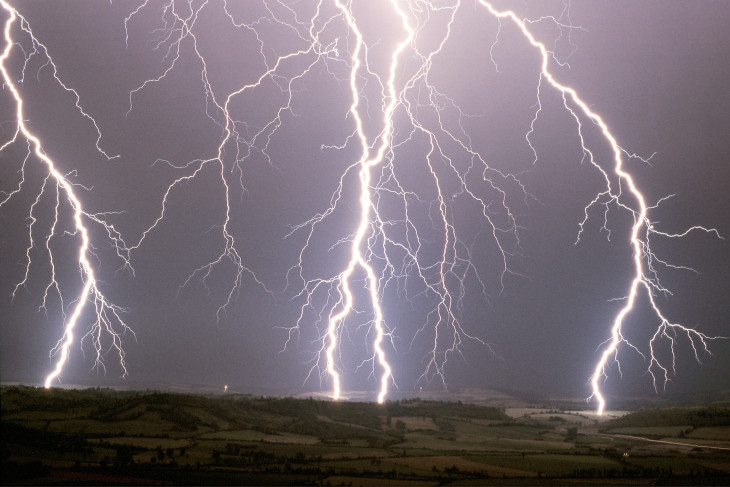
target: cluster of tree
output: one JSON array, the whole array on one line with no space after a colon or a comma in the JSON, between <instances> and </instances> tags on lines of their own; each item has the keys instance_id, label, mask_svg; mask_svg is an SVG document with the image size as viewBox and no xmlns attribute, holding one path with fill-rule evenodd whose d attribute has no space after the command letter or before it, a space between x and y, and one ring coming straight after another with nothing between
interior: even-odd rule
<instances>
[{"instance_id":1,"label":"cluster of tree","mask_svg":"<svg viewBox=\"0 0 730 487\"><path fill-rule=\"evenodd\" d=\"M674 479L685 478L708 477L714 477L719 474L709 469L692 469L687 473L675 474L671 468L655 468L623 465L621 468L591 468L575 469L571 474L563 477L604 479L619 478L642 478L647 479L670 478Z\"/></svg>"},{"instance_id":2,"label":"cluster of tree","mask_svg":"<svg viewBox=\"0 0 730 487\"><path fill-rule=\"evenodd\" d=\"M11 445L26 447L43 450L49 450L80 453L85 456L91 451L91 447L85 439L77 435L67 435L50 431L44 431L13 423L3 421L1 425L3 447L7 448Z\"/></svg>"},{"instance_id":3,"label":"cluster of tree","mask_svg":"<svg viewBox=\"0 0 730 487\"><path fill-rule=\"evenodd\" d=\"M225 451L213 450L211 457L213 465L234 467L259 469L275 465L282 465L291 463L294 460L285 456L278 456L273 453L261 451L255 449L245 448L241 445L232 443L228 443Z\"/></svg>"},{"instance_id":4,"label":"cluster of tree","mask_svg":"<svg viewBox=\"0 0 730 487\"><path fill-rule=\"evenodd\" d=\"M21 411L71 411L92 408L107 396L96 390L75 390L47 389L24 386L10 386L0 388L0 395L2 403L2 414L9 414Z\"/></svg>"},{"instance_id":5,"label":"cluster of tree","mask_svg":"<svg viewBox=\"0 0 730 487\"><path fill-rule=\"evenodd\" d=\"M40 461L22 462L9 461L2 464L2 473L3 483L19 482L24 480L46 476L50 469Z\"/></svg>"},{"instance_id":6,"label":"cluster of tree","mask_svg":"<svg viewBox=\"0 0 730 487\"><path fill-rule=\"evenodd\" d=\"M603 426L602 431L616 428L635 427L641 427L690 425L696 428L703 426L725 426L730 425L730 408L710 407L706 408L677 408L647 409L638 411L607 422Z\"/></svg>"}]
</instances>

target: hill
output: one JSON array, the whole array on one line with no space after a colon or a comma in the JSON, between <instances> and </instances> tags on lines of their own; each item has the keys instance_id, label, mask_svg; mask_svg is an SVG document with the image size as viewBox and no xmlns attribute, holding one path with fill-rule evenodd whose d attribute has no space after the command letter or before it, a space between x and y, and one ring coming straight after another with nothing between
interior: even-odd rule
<instances>
[{"instance_id":1,"label":"hill","mask_svg":"<svg viewBox=\"0 0 730 487\"><path fill-rule=\"evenodd\" d=\"M2 460L3 484L42 484L211 485L407 485L464 484L545 483L591 478L624 483L632 479L644 482L699 479L706 484L728 485L730 478L730 440L722 426L710 426L692 418L710 418L719 423L727 412L696 408L692 416L660 411L639 412L632 420L599 421L577 412L526 408L520 417L512 419L500 408L457 402L445 402L413 398L382 404L280 397L258 397L241 394L198 395L150 391L115 391L107 389L63 390L15 386L0 388L2 404ZM649 442L674 430L629 437L621 429L656 423L661 428L683 427L685 448Z\"/></svg>"}]
</instances>

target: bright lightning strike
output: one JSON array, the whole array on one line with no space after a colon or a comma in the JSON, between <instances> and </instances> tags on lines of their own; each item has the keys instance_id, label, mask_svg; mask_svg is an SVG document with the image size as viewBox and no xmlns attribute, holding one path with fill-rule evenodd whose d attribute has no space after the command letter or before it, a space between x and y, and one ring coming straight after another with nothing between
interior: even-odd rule
<instances>
[{"instance_id":1,"label":"bright lightning strike","mask_svg":"<svg viewBox=\"0 0 730 487\"><path fill-rule=\"evenodd\" d=\"M57 76L55 66L45 46L35 38L26 21L4 0L0 4L8 15L4 29L5 48L0 58L0 72L2 72L4 88L10 91L15 104L15 128L13 136L0 146L0 153L15 144L27 145L28 152L23 165L23 172L28 161L34 155L46 168L48 175L44 180L41 189L30 208L29 245L26 254L27 259L25 277L15 287L14 293L25 285L32 265L31 250L36 244L33 238L34 210L49 186L55 186L56 200L53 221L43 244L48 256L51 273L50 281L45 290L42 307L45 308L49 291L57 292L63 308L63 299L56 273L54 253L51 249L50 240L57 236L59 221L59 207L62 201L70 207L73 213L73 230L64 231L81 239L77 250L79 268L83 286L73 300L73 310L66 319L63 334L51 352L51 357L55 359L55 366L45 379L44 387L51 387L60 377L69 355L82 314L89 305L93 306L94 322L82 338L91 340L95 355L94 367L104 368L103 356L106 352L104 345L104 333L112 340L108 348L116 352L124 375L126 375L125 356L122 346L122 333L131 332L119 314L124 310L110 302L98 288L93 266L89 259L92 254L90 233L86 221L98 223L113 235L113 227L108 226L99 215L86 213L68 174L62 174L53 159L45 153L41 140L29 129L24 112L24 101L16 81L10 73L7 64L14 48L19 46L13 36L13 26L19 24L20 30L30 37L34 50L26 55L24 67L34 55L46 56L47 62L53 69L53 76L64 88L76 95L76 106L84 116L91 120L98 132L96 122L79 107L77 93L60 82ZM22 190L25 177L24 171L20 184L0 202L1 207Z\"/></svg>"},{"instance_id":2,"label":"bright lightning strike","mask_svg":"<svg viewBox=\"0 0 730 487\"><path fill-rule=\"evenodd\" d=\"M602 118L590 108L574 89L557 81L548 67L555 60L551 51L534 37L529 28L532 22L518 17L513 11L500 11L488 2L480 0L479 4L498 20L501 28L503 20L511 22L541 56L540 79L538 86L538 108L540 97L540 84L544 81L562 94L564 106L575 119L583 151L606 181L606 187L585 209L586 217L591 206L600 204L606 206L611 202L633 214L634 220L630 240L633 251L634 278L629 289L627 303L614 320L611 339L604 349L591 379L591 384L599 415L603 412L606 403L599 385L611 356L616 357L621 341L636 350L621 334L623 319L633 308L641 286L647 291L652 309L662 323L650 342L651 352L649 370L656 385L655 367L660 370L665 384L668 379L668 371L654 353L654 343L662 337L668 337L668 329L684 333L689 337L696 356L698 346L708 353L707 341L714 338L682 325L669 323L655 302L654 293L663 289L650 262L655 258L649 246L649 236L656 231L649 220L646 201L631 175L624 169L623 152L612 132ZM413 129L429 135L431 149L426 157L428 161L440 145L436 134L422 125L412 110L408 92L422 77L426 81L434 57L438 55L451 34L451 26L461 1L442 8L452 10L446 31L437 48L424 56L414 44L415 33L397 1L390 4L408 35L406 40L398 44L392 54L383 102L383 124L375 157L369 159L370 148L375 145L365 136L358 109L361 96L357 84L364 41L351 10L337 2L338 7L344 12L346 21L357 40L353 50L350 83L353 99L351 111L356 121L357 134L363 148L360 191L361 211L359 225L352 241L352 254L347 268L339 277L342 297L341 311L329 317L327 337L329 344L326 349L327 371L333 380L334 398L340 397L340 377L334 366L338 325L351 312L353 299L349 282L355 266L361 266L367 273L367 285L375 315L375 351L384 370L378 401L382 402L387 391L386 382L391 371L389 365L384 362L381 348L383 311L378 301L377 281L370 265L363 257L361 249L364 232L374 221L382 227L382 221L370 217L372 194L380 189L371 187L371 166L381 163L393 140L393 116L396 108L404 108ZM438 188L439 214L444 223L443 253L439 268L440 283L438 287L441 300L436 310L434 349L424 377L432 365L438 376L444 379L443 371L449 354L459 350L462 330L455 316L448 319L452 329L452 344L443 354L443 359L438 361L439 329L444 322L442 311L450 316L453 309L449 303L457 300L445 282L446 268L449 262L450 239L453 228L448 219L439 178L432 170L434 182ZM594 159L593 153L585 142L583 120L589 121L598 126L603 137L610 145L613 155L613 166L610 170L618 178L618 184L612 185L609 170ZM409 46L419 62L417 72L396 91L394 82L401 54ZM475 155L469 145L450 132L439 120L437 128L471 154ZM620 191L625 185L637 206L631 206ZM503 274L509 271L506 259L506 253L495 233L495 239L505 259ZM511 212L505 203L504 207L516 233L516 225ZM483 201L466 186L462 189L478 202ZM715 229L696 226L691 229L718 234ZM526 139L537 159L537 153L532 146L529 131ZM429 106L440 112L431 97ZM425 8L435 12L436 6L428 4ZM408 11L418 19L417 8ZM435 89L426 82L425 86L435 93ZM490 221L493 231L500 230ZM423 269L414 256L417 268Z\"/></svg>"},{"instance_id":3,"label":"bright lightning strike","mask_svg":"<svg viewBox=\"0 0 730 487\"><path fill-rule=\"evenodd\" d=\"M138 23L157 21L147 46L159 56L160 66L125 92L126 108L119 116L131 119L140 109L140 99L153 90L168 91L171 82L188 70L196 72L198 96L204 98L203 120L217 135L201 156L181 161L159 157L148 162L170 170L151 217L144 215L142 231L121 234L108 215L85 212L70 174L63 175L30 129L23 113L22 81L33 56L44 56L57 84L73 96L78 113L93 124L97 151L112 160L101 147L102 131L76 91L63 84L47 48L33 34L27 21L5 0L0 0L9 17L5 25L5 49L0 60L5 85L15 101L17 130L0 149L28 144L18 187L6 193L0 207L24 189L25 166L41 160L48 174L30 208L26 274L14 289L21 289L29 278L32 249L41 244L52 271L42 305L51 292L63 300L50 241L62 232L59 214L65 204L74 211L73 234L79 236L78 258L83 284L54 353L58 353L55 370L46 379L47 387L60 375L86 304L92 302L96 319L89 332L100 367L108 336L126 374L120 334L129 330L116 307L99 291L90 257L93 250L89 225L98 225L124 268L134 274L133 261L163 230L180 195L193 184L212 180L219 190L209 193L219 206L207 232L217 249L192 265L179 290L199 282L211 292L213 281L220 294L215 317L222 322L248 282L277 297L260 268L245 255L245 239L263 239L261 232L241 233L239 223L248 209L238 210L250 191L247 170L262 162L274 171L286 172L278 150L295 126L310 86L323 80L342 92L311 106L337 110L335 140L320 144L320 157L337 165L335 183L322 210L291 227L284 237L297 243L297 252L284 277L283 292L298 309L294 323L284 327L287 337L284 348L304 347L311 358L307 380L314 377L331 388L333 399L341 398L348 367L365 370L378 384L377 401L383 403L397 375L397 356L426 347L418 383L447 385L446 371L452 358L463 355L468 341L494 352L483 334L464 319L466 304L474 293L485 301L505 288L507 278L524 276L515 264L521 257L521 216L535 200L519 174L497 168L468 127L468 120L475 117L442 87L438 66L447 64L463 17L475 15L497 30L484 62L500 72L494 53L507 35L533 50L535 103L531 123L521 131L533 165L541 156L535 142L547 90L557 94L574 125L582 156L602 186L584 207L585 218L578 223L578 244L595 209L603 211L606 232L610 213L627 213L633 222L628 237L632 275L627 284L623 307L616 313L589 382L599 414L606 406L602 383L624 347L645 357L656 390L674 373L675 342L680 335L688 338L697 360L715 337L669 320L655 296L669 291L660 283L657 266L679 268L660 259L649 246L653 237L676 240L692 232L719 233L701 225L676 234L660 231L650 217L651 205L624 161L629 157L606 122L582 96L557 75L565 65L535 32L548 23L563 35L579 28L571 24L568 4L559 17L523 18L488 1L321 0L291 4L269 0L245 9L227 0L142 1L123 18L124 46L130 49ZM625 323L643 292L659 324L645 348L628 340ZM42 244L33 239L42 194L56 188L55 218ZM411 337L387 303L393 302L427 308ZM243 70L233 58L222 63L216 57L231 50L231 41L210 40L212 24L247 48ZM26 53L18 82L9 71L12 52L22 48L16 36L24 36L34 49ZM498 265L487 273L476 263L490 251ZM662 341L670 344L671 364L667 364L656 351ZM222 82L221 66L235 74L232 81ZM476 215L480 224L464 223L464 214Z\"/></svg>"},{"instance_id":4,"label":"bright lightning strike","mask_svg":"<svg viewBox=\"0 0 730 487\"><path fill-rule=\"evenodd\" d=\"M633 261L634 275L628 291L625 306L619 311L611 327L611 338L604 346L591 378L592 396L597 402L597 414L603 414L606 402L600 386L610 360L618 361L618 349L621 342L638 351L624 336L622 332L625 317L634 309L637 298L642 289L646 292L653 312L661 322L651 339L648 371L657 389L657 368L665 384L669 379L669 366L663 365L655 352L655 345L664 336L671 342L672 354L674 358L674 340L669 334L683 333L687 336L698 360L698 346L709 354L708 341L719 337L710 337L691 328L671 322L664 316L655 299L655 293L666 291L661 285L652 263L656 258L649 244L651 234L657 234L672 238L681 236L695 230L719 235L716 229L695 226L680 235L672 235L656 230L649 219L646 199L632 176L625 168L622 149L606 122L580 97L576 90L557 81L548 68L552 55L544 44L537 41L528 28L528 22L521 19L512 11L498 11L488 2L479 0L498 19L507 19L517 26L530 44L539 50L542 59L541 77L562 94L565 107L576 120L584 153L589 155L592 164L602 172L607 182L606 189L586 206L586 216L593 205L613 203L633 214L634 223L631 230L630 243L633 250ZM610 145L613 156L613 172L617 177L619 184L612 186L607 171L593 159L593 154L586 145L581 118L589 120L598 126L603 137ZM632 206L622 194L622 187L627 187L631 196L636 203Z\"/></svg>"},{"instance_id":5,"label":"bright lightning strike","mask_svg":"<svg viewBox=\"0 0 730 487\"><path fill-rule=\"evenodd\" d=\"M392 116L397 103L397 98L394 85L400 53L411 43L414 34L405 15L400 9L397 4L393 2L394 9L402 21L402 25L407 34L404 40L398 44L392 55L387 83L387 95L383 119L383 126L375 154L370 156L371 145L365 133L361 116L358 109L360 94L357 81L361 64L360 57L363 52L363 37L350 10L338 0L336 5L342 12L350 29L355 33L356 43L352 56L352 69L350 79L350 86L353 100L350 111L356 122L356 130L363 151L360 162L360 202L361 210L359 224L352 242L352 251L350 260L346 269L339 277L340 285L345 298L341 310L329 318L327 337L329 341L327 349L327 369L333 380L333 398L340 399L340 383L339 376L334 366L334 354L337 344L337 326L352 311L353 297L349 282L356 266L360 266L366 273L370 300L375 316L374 320L375 336L373 347L380 366L383 370L380 380L380 388L377 398L378 403L384 402L388 389L388 382L391 378L391 367L386 359L382 344L385 334L382 309L379 301L378 280L373 268L363 255L362 246L369 225L372 203L371 184L373 167L382 164L392 133Z\"/></svg>"}]
</instances>

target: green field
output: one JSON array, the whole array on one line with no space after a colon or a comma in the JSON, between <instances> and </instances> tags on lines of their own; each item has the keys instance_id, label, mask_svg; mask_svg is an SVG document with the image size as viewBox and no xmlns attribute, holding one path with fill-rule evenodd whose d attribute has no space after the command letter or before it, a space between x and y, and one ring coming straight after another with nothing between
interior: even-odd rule
<instances>
[{"instance_id":1,"label":"green field","mask_svg":"<svg viewBox=\"0 0 730 487\"><path fill-rule=\"evenodd\" d=\"M2 388L2 460L3 484L94 484L223 485L472 485L598 483L632 484L667 483L730 485L730 409L700 408L642 410L613 420L598 420L568 412L525 409L514 419L498 408L468 404L411 399L378 405L371 403L285 398L267 398L238 395L202 395L101 390L49 390L16 386Z\"/></svg>"}]
</instances>

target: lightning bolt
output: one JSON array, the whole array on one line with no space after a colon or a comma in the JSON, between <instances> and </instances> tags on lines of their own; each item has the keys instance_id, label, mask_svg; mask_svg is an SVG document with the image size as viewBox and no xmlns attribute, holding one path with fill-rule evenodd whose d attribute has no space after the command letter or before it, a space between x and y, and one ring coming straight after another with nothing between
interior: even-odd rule
<instances>
[{"instance_id":1,"label":"lightning bolt","mask_svg":"<svg viewBox=\"0 0 730 487\"><path fill-rule=\"evenodd\" d=\"M49 354L55 358L55 366L45 379L44 384L47 389L60 377L69 356L69 350L74 341L77 328L84 312L90 303L93 307L95 320L80 341L90 340L95 353L94 367L105 369L103 357L110 349L116 352L124 376L126 376L125 356L122 346L122 335L126 332L134 333L125 323L120 314L125 310L109 301L98 287L93 266L89 259L92 254L90 230L85 221L94 222L101 225L113 238L119 234L103 220L103 214L92 214L85 211L68 174L64 175L51 157L44 151L42 142L28 127L24 112L24 101L16 82L8 70L7 63L15 46L20 46L13 37L13 25L19 22L21 30L30 37L34 50L26 55L23 67L23 75L32 55L44 55L53 70L53 78L67 91L76 97L76 106L82 115L92 122L97 131L97 149L111 159L99 146L101 136L95 120L81 109L77 92L63 84L58 77L56 67L45 46L34 37L27 22L16 10L3 0L0 4L7 14L4 30L5 47L0 58L0 71L3 77L4 88L9 91L15 103L15 129L13 135L0 146L0 153L13 145L25 143L27 150L21 169L21 180L15 190L8 192L0 204L0 208L21 191L25 180L25 168L33 156L46 168L47 174L37 195L30 208L29 245L26 251L26 271L24 277L15 287L13 295L27 283L32 262L31 251L36 245L33 236L33 227L36 222L34 212L47 188L54 186L56 193L53 221L43 243L51 270L50 281L45 289L41 307L45 308L49 292L53 291L59 296L65 321L63 334ZM77 251L79 268L83 285L74 299L73 310L67 318L63 312L63 299L56 273L54 253L50 245L51 239L58 235L59 213L62 197L63 193L63 204L67 204L73 212L73 230L65 232L79 237L80 241ZM106 335L111 341L107 347L103 343Z\"/></svg>"},{"instance_id":2,"label":"lightning bolt","mask_svg":"<svg viewBox=\"0 0 730 487\"><path fill-rule=\"evenodd\" d=\"M370 143L364 130L362 118L359 112L360 94L357 81L361 64L360 57L363 50L363 37L353 16L352 11L338 0L335 5L342 11L347 24L357 39L352 55L352 68L350 82L352 101L350 112L356 121L356 130L362 149L362 154L359 164L361 168L359 172L360 186L360 220L351 245L351 257L345 271L340 275L339 279L344 301L341 310L330 317L328 326L327 369L333 380L333 397L337 400L340 396L340 380L334 365L334 352L337 346L337 327L352 310L354 298L350 289L349 281L356 267L361 267L366 273L370 302L375 315L374 320L375 336L373 347L380 366L383 370L380 380L380 388L377 398L378 403L382 403L385 399L392 370L386 358L382 345L385 336L383 311L379 301L378 280L373 268L363 255L361 248L370 224L370 213L373 203L370 189L373 167L382 164L392 133L392 116L397 103L397 98L394 84L400 55L413 38L414 33L405 14L394 2L393 6L401 20L403 29L407 32L405 39L398 43L392 54L387 84L387 95L383 119L383 126L375 154L370 156Z\"/></svg>"},{"instance_id":3,"label":"lightning bolt","mask_svg":"<svg viewBox=\"0 0 730 487\"><path fill-rule=\"evenodd\" d=\"M660 322L649 343L649 366L647 370L651 376L654 388L658 389L657 368L665 386L669 378L668 366L663 364L656 353L657 342L663 338L669 339L672 358L671 370L676 370L674 336L684 333L690 341L695 357L699 361L698 348L709 354L708 341L722 337L711 337L694 329L678 323L673 323L664 315L656 301L656 293L668 291L660 283L654 263L657 262L670 267L675 267L658 259L650 248L650 235L658 235L668 238L680 238L696 230L714 234L717 238L722 238L716 229L696 225L679 234L671 234L657 230L648 217L649 208L645 197L632 176L624 167L624 152L606 123L598 114L591 110L574 89L559 83L548 70L549 52L543 44L537 42L513 12L497 12L488 4L489 11L500 17L506 17L519 25L531 44L539 49L543 59L542 74L549 84L562 93L565 106L575 118L578 123L583 150L590 156L591 163L603 173L607 182L606 190L595 197L585 209L586 219L590 208L598 204L606 206L611 202L633 214L634 223L631 230L630 239L633 255L634 276L630 284L624 305L614 319L611 328L611 337L605 344L590 380L592 395L597 401L597 413L602 414L607 403L601 390L601 379L606 376L609 363L612 359L618 363L619 347L622 343L643 355L636 346L626 339L622 331L626 316L636 308L635 304L640 292L644 291L649 300L651 310ZM610 145L613 155L613 172L620 182L617 189L611 185L608 175L595 161L591 152L585 145L579 114L591 121L599 127L604 138ZM626 202L621 189L625 185L636 204L631 206ZM576 108L567 105L569 99ZM584 220L581 224L581 233L583 229Z\"/></svg>"},{"instance_id":4,"label":"lightning bolt","mask_svg":"<svg viewBox=\"0 0 730 487\"><path fill-rule=\"evenodd\" d=\"M605 121L587 105L575 89L557 81L549 69L549 64L554 58L550 50L535 38L528 28L529 22L521 19L512 11L499 11L490 3L482 0L478 2L499 19L508 20L517 27L528 42L541 53L541 83L544 79L548 84L561 93L564 105L576 121L583 151L589 157L591 164L601 172L606 182L605 190L599 193L585 208L586 219L580 224L578 242L590 208L596 205L604 205L606 212L610 203L632 213L634 222L630 235L630 243L632 250L634 275L628 290L624 305L613 320L610 339L605 342L590 380L592 396L597 401L597 413L601 415L605 411L606 401L601 389L601 379L607 375L607 368L611 360L618 362L619 345L624 344L643 355L636 346L626 339L622 331L626 316L636 308L635 304L640 292L644 291L649 300L651 310L660 322L649 343L649 362L648 371L657 390L657 368L665 386L669 378L669 368L675 370L674 336L684 333L690 341L695 357L699 361L698 348L709 354L708 341L721 337L711 337L692 328L669 321L656 302L656 292L668 292L660 283L654 263L668 264L658 259L650 248L650 235L658 235L669 238L679 238L695 231L711 233L721 239L717 229L695 225L679 235L658 231L648 217L649 208L645 197L632 176L625 167L623 150ZM588 120L597 126L605 141L610 145L613 158L611 170L619 183L612 186L608 171L597 162L585 141L583 120ZM669 339L672 358L671 366L663 364L656 352L657 342L663 338ZM626 198L621 190L627 187L630 198Z\"/></svg>"},{"instance_id":5,"label":"lightning bolt","mask_svg":"<svg viewBox=\"0 0 730 487\"><path fill-rule=\"evenodd\" d=\"M305 347L311 359L305 382L314 376L331 387L334 400L343 397L343 382L349 363L365 370L378 383L377 402L383 402L396 379L393 357L403 341L408 352L427 346L418 383L447 385L446 372L452 357L463 355L466 342L475 342L499 357L489 342L463 319L466 299L475 293L489 303L491 293L503 292L507 279L524 277L515 263L521 256L521 215L535 199L518 175L498 169L473 141L465 121L474 117L440 86L437 67L454 39L460 16L475 15L462 0L406 1L319 0L295 5L276 0L262 1L260 16L245 16L227 0L143 1L124 18L125 46L130 47L130 29L140 16L152 11L160 21L149 46L160 55L161 68L129 90L126 117L133 115L141 93L174 77L180 65L191 60L199 70L207 121L218 130L218 140L203 157L182 161L155 160L175 173L160 195L158 209L134 238L124 238L102 213L86 213L68 176L62 174L24 122L22 97L5 65L16 42L10 28L17 20L35 48L24 60L23 76L31 56L45 56L57 83L74 96L76 109L92 123L97 134L96 149L104 155L100 126L82 107L79 95L61 81L47 49L34 37L27 22L4 0L0 2L9 15L5 28L6 46L0 61L5 84L16 102L16 132L0 149L27 140L21 183L0 201L0 207L22 189L26 165L36 158L46 166L48 175L30 209L26 274L15 290L22 288L29 277L36 209L46 188L56 187L55 219L44 243L53 274L44 294L61 294L49 241L56 233L60 205L68 204L74 210L74 233L81 238L78 255L84 285L65 324L65 334L51 353L59 353L56 369L46 380L47 387L60 374L85 304L92 301L97 318L89 333L102 366L102 332L110 336L125 373L120 331L129 330L119 315L122 309L110 303L98 289L89 256L93 253L87 223L99 224L125 268L134 274L133 257L168 217L169 202L206 173L215 173L223 210L214 220L210 233L219 249L213 258L192 266L180 289L198 280L206 287L222 267L234 269L215 313L220 323L247 281L275 294L245 257L235 231L236 205L247 194L246 168L260 160L281 171L272 151L287 121L297 116L296 101L319 74L346 88L349 107L338 107L346 136L320 147L322 155L333 155L344 169L322 210L303 222L292 224L284 238L298 241L296 260L286 273L283 291L299 310L294 324L281 326L287 336L283 348ZM576 243L580 243L594 209L602 210L607 237L609 216L617 212L629 213L633 222L628 240L632 272L621 308L614 318L589 382L599 414L607 405L601 385L624 348L644 356L655 390L665 385L676 368L674 351L679 337L687 337L698 361L715 338L668 319L655 298L670 291L659 280L659 267L679 268L659 258L651 248L652 238L676 239L698 231L720 236L716 229L696 225L680 233L662 232L650 218L651 205L625 164L626 158L646 159L626 152L604 119L555 72L566 64L534 32L536 26L551 22L576 50L569 36L575 30L567 2L561 15L527 19L484 0L471 4L497 26L488 53L495 70L500 71L493 55L504 34L515 34L537 54L535 108L523 139L536 165L540 154L533 142L545 91L556 92L574 123L583 158L603 186L585 206L583 220L579 222ZM203 26L207 15L217 15L254 47L255 59L233 87L216 84ZM623 327L643 293L659 324L645 347L629 341ZM389 299L427 309L412 336L403 338L384 304ZM476 267L474 255L488 248L499 262L495 280ZM276 96L256 115L243 108L251 99L273 92ZM359 333L368 337L360 353L349 356L345 343ZM327 237L328 229L346 219L351 225L333 241ZM671 351L671 363L661 360L657 349L666 341ZM317 258L334 262L327 270L312 269ZM286 37L287 42L271 44L271 28ZM464 213L478 216L481 225L463 224ZM603 146L610 147L610 158L599 155Z\"/></svg>"}]
</instances>

